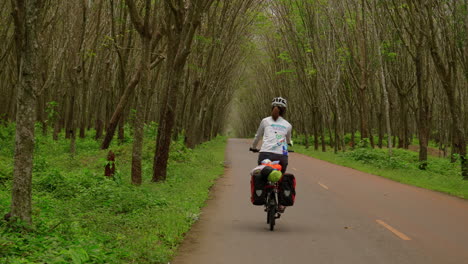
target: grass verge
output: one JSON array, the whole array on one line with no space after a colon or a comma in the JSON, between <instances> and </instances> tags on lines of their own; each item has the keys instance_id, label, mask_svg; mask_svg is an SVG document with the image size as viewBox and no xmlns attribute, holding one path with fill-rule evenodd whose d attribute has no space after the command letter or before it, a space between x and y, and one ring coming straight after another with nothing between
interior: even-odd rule
<instances>
[{"instance_id":1,"label":"grass verge","mask_svg":"<svg viewBox=\"0 0 468 264\"><path fill-rule=\"evenodd\" d=\"M389 156L387 150L381 149L357 148L357 149L339 153L316 151L311 148L307 149L303 145L298 145L294 148L296 152L329 162L387 178L399 182L415 186L450 194L461 198L468 199L468 181L462 180L460 169L460 163L451 163L449 159L433 157L429 157L428 162L428 166L426 170L419 170L418 153L411 151L398 149L394 149L393 156Z\"/></svg>"},{"instance_id":2,"label":"grass verge","mask_svg":"<svg viewBox=\"0 0 468 264\"><path fill-rule=\"evenodd\" d=\"M147 136L145 140L143 168L144 184L138 188L130 184L131 144L112 145L111 149L116 153L117 174L115 179L108 179L102 176L107 152L99 150L99 142L94 141L91 134L87 139L77 140L77 154L73 159L68 153L68 140L53 141L48 137L37 136L33 178L33 213L34 229L29 232L21 232L17 225L0 220L0 263L168 263L186 233L198 218L200 211L209 195L209 189L224 170L223 164L226 138L219 138L201 145L193 150L185 148L181 142L174 142L171 148L168 170L168 180L164 183L150 183L152 172L152 160L154 149L154 135ZM11 196L12 152L12 138L4 136L9 133L4 131L0 140L0 196L0 215L2 216L9 211Z\"/></svg>"}]
</instances>

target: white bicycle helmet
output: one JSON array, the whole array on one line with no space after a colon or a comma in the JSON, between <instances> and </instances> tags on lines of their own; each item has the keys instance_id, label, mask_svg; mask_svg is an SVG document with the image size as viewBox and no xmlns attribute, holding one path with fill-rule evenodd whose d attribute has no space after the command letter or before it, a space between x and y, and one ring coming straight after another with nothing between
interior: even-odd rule
<instances>
[{"instance_id":1,"label":"white bicycle helmet","mask_svg":"<svg viewBox=\"0 0 468 264\"><path fill-rule=\"evenodd\" d=\"M272 100L272 107L279 106L277 107L282 107L286 108L287 106L287 100L281 97L277 97Z\"/></svg>"}]
</instances>

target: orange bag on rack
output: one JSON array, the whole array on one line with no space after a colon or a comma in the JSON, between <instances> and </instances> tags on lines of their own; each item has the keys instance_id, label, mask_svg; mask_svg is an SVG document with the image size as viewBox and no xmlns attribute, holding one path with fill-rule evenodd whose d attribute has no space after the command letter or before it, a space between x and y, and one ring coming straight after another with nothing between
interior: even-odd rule
<instances>
[{"instance_id":1,"label":"orange bag on rack","mask_svg":"<svg viewBox=\"0 0 468 264\"><path fill-rule=\"evenodd\" d=\"M268 166L273 168L274 169L281 171L282 170L282 166L279 163L279 161L273 161L273 162L269 160L264 160L263 162L262 160L262 165Z\"/></svg>"}]
</instances>

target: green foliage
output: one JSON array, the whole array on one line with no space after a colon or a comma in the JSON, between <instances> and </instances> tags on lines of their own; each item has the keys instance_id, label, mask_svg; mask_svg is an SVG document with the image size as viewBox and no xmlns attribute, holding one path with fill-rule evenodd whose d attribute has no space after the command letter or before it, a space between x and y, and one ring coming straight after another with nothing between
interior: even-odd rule
<instances>
[{"instance_id":1,"label":"green foliage","mask_svg":"<svg viewBox=\"0 0 468 264\"><path fill-rule=\"evenodd\" d=\"M4 156L8 157L13 155L14 153L14 141L16 128L15 124L7 124L7 126L3 127L4 126L0 127L0 156Z\"/></svg>"},{"instance_id":2,"label":"green foliage","mask_svg":"<svg viewBox=\"0 0 468 264\"><path fill-rule=\"evenodd\" d=\"M104 48L108 48L112 47L112 46L115 41L116 40L109 35L105 35L101 41L101 46Z\"/></svg>"},{"instance_id":3,"label":"green foliage","mask_svg":"<svg viewBox=\"0 0 468 264\"><path fill-rule=\"evenodd\" d=\"M6 187L7 182L12 180L13 172L13 167L11 163L11 160L0 156L0 189L2 185L5 187Z\"/></svg>"},{"instance_id":4,"label":"green foliage","mask_svg":"<svg viewBox=\"0 0 468 264\"><path fill-rule=\"evenodd\" d=\"M273 27L272 21L265 12L260 12L253 14L254 19L253 22L253 30L256 34L260 35L265 34L271 31Z\"/></svg>"},{"instance_id":5,"label":"green foliage","mask_svg":"<svg viewBox=\"0 0 468 264\"><path fill-rule=\"evenodd\" d=\"M114 142L110 147L116 155L116 177L112 179L103 176L107 151L99 150L99 142L94 141L91 135L84 139L77 139L77 154L74 159L67 155L69 142L62 137L57 141L43 137L41 133L37 133L33 175L33 214L34 228L27 233L21 227L21 223L0 221L0 263L168 263L184 235L198 218L200 210L208 196L209 190L215 180L223 171L225 138L218 138L193 149L187 149L181 141L173 142L170 153L167 182L161 183L151 183L152 169L157 124L151 123L145 127L145 143L143 151L143 184L137 187L130 184L131 155L132 145L126 143L119 145ZM12 154L2 149L0 153L0 217L9 211L11 198ZM4 138L0 138L0 143L14 141L14 129L10 131L12 127L1 127L0 133Z\"/></svg>"},{"instance_id":6,"label":"green foliage","mask_svg":"<svg viewBox=\"0 0 468 264\"><path fill-rule=\"evenodd\" d=\"M190 161L191 157L191 153L194 151L192 149L188 148L180 141L177 142L173 142L171 145L170 158L172 161L179 162L186 162Z\"/></svg>"},{"instance_id":7,"label":"green foliage","mask_svg":"<svg viewBox=\"0 0 468 264\"><path fill-rule=\"evenodd\" d=\"M189 69L193 70L199 73L203 73L204 71L204 69L197 65L196 64L188 63L187 65Z\"/></svg>"},{"instance_id":8,"label":"green foliage","mask_svg":"<svg viewBox=\"0 0 468 264\"><path fill-rule=\"evenodd\" d=\"M195 35L195 40L196 40L202 43L210 45L209 44L215 43L214 42L213 38L207 37L200 35Z\"/></svg>"},{"instance_id":9,"label":"green foliage","mask_svg":"<svg viewBox=\"0 0 468 264\"><path fill-rule=\"evenodd\" d=\"M137 110L132 108L131 110L130 108L130 112L128 117L129 123L133 123L136 118L136 116Z\"/></svg>"},{"instance_id":10,"label":"green foliage","mask_svg":"<svg viewBox=\"0 0 468 264\"><path fill-rule=\"evenodd\" d=\"M346 23L348 27L354 29L356 26L356 20L353 18L346 18Z\"/></svg>"},{"instance_id":11,"label":"green foliage","mask_svg":"<svg viewBox=\"0 0 468 264\"><path fill-rule=\"evenodd\" d=\"M293 69L284 69L275 73L278 75L287 74L291 73L295 73L295 70Z\"/></svg>"},{"instance_id":12,"label":"green foliage","mask_svg":"<svg viewBox=\"0 0 468 264\"><path fill-rule=\"evenodd\" d=\"M91 58L96 56L97 55L96 52L92 51L94 50L88 49L87 48L85 55L86 57Z\"/></svg>"},{"instance_id":13,"label":"green foliage","mask_svg":"<svg viewBox=\"0 0 468 264\"><path fill-rule=\"evenodd\" d=\"M382 54L385 60L390 61L395 61L397 58L398 54L394 50L395 48L393 44L388 41L383 41L381 45Z\"/></svg>"},{"instance_id":14,"label":"green foliage","mask_svg":"<svg viewBox=\"0 0 468 264\"><path fill-rule=\"evenodd\" d=\"M59 115L58 110L57 112L58 103L54 101L50 101L52 102L48 102L46 107L45 111L47 115L47 121L48 123L52 123L56 120Z\"/></svg>"},{"instance_id":15,"label":"green foliage","mask_svg":"<svg viewBox=\"0 0 468 264\"><path fill-rule=\"evenodd\" d=\"M351 60L351 53L349 49L347 47L343 46L337 49L337 53L339 57L340 62L343 64Z\"/></svg>"},{"instance_id":16,"label":"green foliage","mask_svg":"<svg viewBox=\"0 0 468 264\"><path fill-rule=\"evenodd\" d=\"M353 151L346 152L342 155L347 158L367 164L369 164L378 168L386 168L390 169L403 168L409 168L409 163L405 161L405 160L398 156L389 156L388 153L380 151L375 149L362 148L358 148Z\"/></svg>"},{"instance_id":17,"label":"green foliage","mask_svg":"<svg viewBox=\"0 0 468 264\"><path fill-rule=\"evenodd\" d=\"M155 122L150 122L150 123L145 125L145 136L149 138L156 138L157 133L159 125Z\"/></svg>"},{"instance_id":18,"label":"green foliage","mask_svg":"<svg viewBox=\"0 0 468 264\"><path fill-rule=\"evenodd\" d=\"M287 51L283 51L285 52L281 52L278 56L279 59L284 61L288 63L292 63L292 59L290 55Z\"/></svg>"},{"instance_id":19,"label":"green foliage","mask_svg":"<svg viewBox=\"0 0 468 264\"><path fill-rule=\"evenodd\" d=\"M317 73L317 69L316 69L312 67L308 67L310 68L306 69L306 74L310 76L315 76Z\"/></svg>"}]
</instances>

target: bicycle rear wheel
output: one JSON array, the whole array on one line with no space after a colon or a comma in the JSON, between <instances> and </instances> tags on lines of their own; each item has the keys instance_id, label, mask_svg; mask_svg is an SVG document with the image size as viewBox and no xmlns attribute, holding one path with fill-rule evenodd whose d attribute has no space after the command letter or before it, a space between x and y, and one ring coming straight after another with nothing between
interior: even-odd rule
<instances>
[{"instance_id":1,"label":"bicycle rear wheel","mask_svg":"<svg viewBox=\"0 0 468 264\"><path fill-rule=\"evenodd\" d=\"M269 211L270 211L268 207L267 206L267 211L266 209L267 215L267 224L270 224L270 218L271 220L270 215Z\"/></svg>"},{"instance_id":2,"label":"bicycle rear wheel","mask_svg":"<svg viewBox=\"0 0 468 264\"><path fill-rule=\"evenodd\" d=\"M274 194L274 192L270 192L267 197L268 197L267 202L267 224L269 224L270 230L271 231L275 230L274 229L276 217L277 205L276 200Z\"/></svg>"},{"instance_id":3,"label":"bicycle rear wheel","mask_svg":"<svg viewBox=\"0 0 468 264\"><path fill-rule=\"evenodd\" d=\"M271 202L270 192L267 192L265 200L265 211L267 214L267 224L270 224L270 221L271 219L269 211L270 211L270 200Z\"/></svg>"},{"instance_id":4,"label":"bicycle rear wheel","mask_svg":"<svg viewBox=\"0 0 468 264\"><path fill-rule=\"evenodd\" d=\"M273 231L274 230L275 222L276 217L275 216L276 212L275 207L270 205L268 210L268 214L270 229L270 231Z\"/></svg>"}]
</instances>

